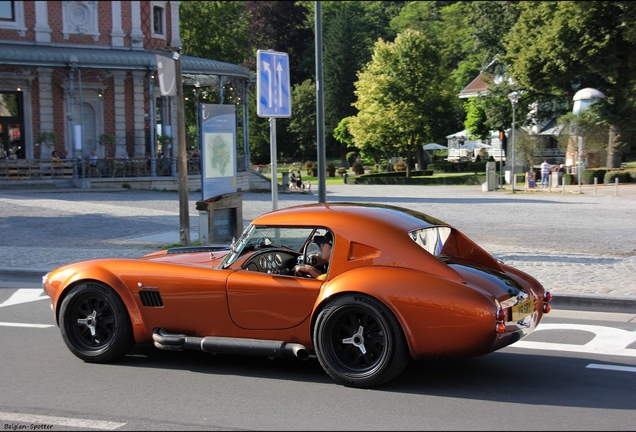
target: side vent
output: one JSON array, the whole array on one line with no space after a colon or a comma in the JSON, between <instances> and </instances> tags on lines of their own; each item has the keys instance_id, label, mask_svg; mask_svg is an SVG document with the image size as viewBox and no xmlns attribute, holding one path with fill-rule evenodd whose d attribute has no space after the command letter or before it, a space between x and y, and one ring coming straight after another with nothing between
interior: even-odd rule
<instances>
[{"instance_id":1,"label":"side vent","mask_svg":"<svg viewBox=\"0 0 636 432\"><path fill-rule=\"evenodd\" d=\"M158 291L146 291L142 290L138 292L143 306L150 307L163 307L164 305L161 295Z\"/></svg>"}]
</instances>

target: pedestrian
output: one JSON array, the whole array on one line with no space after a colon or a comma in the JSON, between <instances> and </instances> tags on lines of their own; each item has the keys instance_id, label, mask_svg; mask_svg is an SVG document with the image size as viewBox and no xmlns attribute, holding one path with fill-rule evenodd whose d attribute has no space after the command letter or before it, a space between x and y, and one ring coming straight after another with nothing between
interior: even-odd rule
<instances>
[{"instance_id":1,"label":"pedestrian","mask_svg":"<svg viewBox=\"0 0 636 432\"><path fill-rule=\"evenodd\" d=\"M301 175L300 170L297 170L296 175L296 184L297 190L301 191L304 190L304 186L303 184Z\"/></svg>"},{"instance_id":2,"label":"pedestrian","mask_svg":"<svg viewBox=\"0 0 636 432\"><path fill-rule=\"evenodd\" d=\"M549 177L550 171L550 164L546 161L548 160L544 160L544 161L541 165L541 187L544 188L548 186Z\"/></svg>"}]
</instances>

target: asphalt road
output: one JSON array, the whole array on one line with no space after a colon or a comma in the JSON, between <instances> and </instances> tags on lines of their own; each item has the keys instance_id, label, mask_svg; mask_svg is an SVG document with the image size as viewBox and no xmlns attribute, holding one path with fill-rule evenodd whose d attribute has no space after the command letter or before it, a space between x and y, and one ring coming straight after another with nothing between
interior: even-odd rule
<instances>
[{"instance_id":1,"label":"asphalt road","mask_svg":"<svg viewBox=\"0 0 636 432\"><path fill-rule=\"evenodd\" d=\"M20 283L0 290L0 424L3 430L16 430L20 426L56 430L550 430L632 430L636 421L636 398L632 397L636 382L636 314L617 314L563 311L547 315L537 331L516 345L479 358L415 361L395 380L375 390L350 389L334 383L313 358L303 362L293 358L275 359L242 356L214 355L194 351L178 352L161 351L150 345L139 346L121 361L105 365L85 363L73 356L65 345L54 322L49 301L37 289L19 292L23 303L15 303Z\"/></svg>"}]
</instances>

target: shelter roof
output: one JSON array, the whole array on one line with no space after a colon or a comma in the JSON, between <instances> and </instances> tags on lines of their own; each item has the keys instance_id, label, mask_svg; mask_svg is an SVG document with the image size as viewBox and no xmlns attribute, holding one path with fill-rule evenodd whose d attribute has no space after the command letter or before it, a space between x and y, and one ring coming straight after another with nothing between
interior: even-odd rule
<instances>
[{"instance_id":1,"label":"shelter roof","mask_svg":"<svg viewBox=\"0 0 636 432\"><path fill-rule=\"evenodd\" d=\"M68 67L73 64L81 68L140 70L156 70L156 55L170 56L169 52L122 49L116 49L109 47L93 47L89 48L0 43L0 63L4 65L12 65L38 67ZM182 73L185 75L217 75L230 76L250 79L252 74L248 69L237 65L213 60L181 55Z\"/></svg>"}]
</instances>

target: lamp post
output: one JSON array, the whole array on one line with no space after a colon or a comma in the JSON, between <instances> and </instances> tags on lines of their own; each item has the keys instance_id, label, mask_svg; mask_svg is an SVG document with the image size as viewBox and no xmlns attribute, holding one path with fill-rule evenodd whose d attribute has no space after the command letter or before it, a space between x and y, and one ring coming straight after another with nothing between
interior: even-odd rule
<instances>
[{"instance_id":1,"label":"lamp post","mask_svg":"<svg viewBox=\"0 0 636 432\"><path fill-rule=\"evenodd\" d=\"M516 105L519 99L519 93L515 91L516 92L511 92L508 96L512 104L513 113L512 124L511 154L511 176L512 192L515 193L515 155L514 151L515 145L515 123Z\"/></svg>"}]
</instances>

